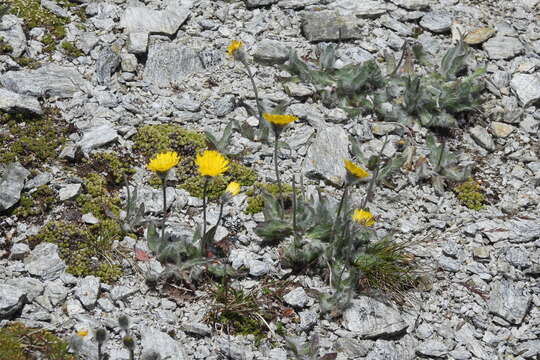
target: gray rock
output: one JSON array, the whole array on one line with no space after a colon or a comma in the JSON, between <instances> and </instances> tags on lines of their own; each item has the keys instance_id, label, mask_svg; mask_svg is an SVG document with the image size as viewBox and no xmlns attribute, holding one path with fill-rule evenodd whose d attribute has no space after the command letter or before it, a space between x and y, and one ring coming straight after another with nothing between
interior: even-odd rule
<instances>
[{"instance_id":1,"label":"gray rock","mask_svg":"<svg viewBox=\"0 0 540 360\"><path fill-rule=\"evenodd\" d=\"M287 9L293 9L297 10L305 8L307 6L319 4L319 0L280 0L278 4L279 7Z\"/></svg>"},{"instance_id":2,"label":"gray rock","mask_svg":"<svg viewBox=\"0 0 540 360\"><path fill-rule=\"evenodd\" d=\"M235 99L234 95L224 95L217 100L214 105L214 114L219 117L222 117L230 113L234 110L235 104Z\"/></svg>"},{"instance_id":3,"label":"gray rock","mask_svg":"<svg viewBox=\"0 0 540 360\"><path fill-rule=\"evenodd\" d=\"M96 33L92 32L85 32L78 38L76 42L77 48L78 48L84 52L84 54L88 55L94 48L98 43L99 42L99 38Z\"/></svg>"},{"instance_id":4,"label":"gray rock","mask_svg":"<svg viewBox=\"0 0 540 360\"><path fill-rule=\"evenodd\" d=\"M405 36L411 36L413 32L412 27L397 20L387 15L383 15L381 18L381 23L383 26L395 31L400 35Z\"/></svg>"},{"instance_id":5,"label":"gray rock","mask_svg":"<svg viewBox=\"0 0 540 360\"><path fill-rule=\"evenodd\" d=\"M521 324L527 313L531 302L531 297L523 287L513 282L506 280L501 280L492 284L492 289L490 293L490 298L488 304L489 311L494 314L501 317L510 323L518 325Z\"/></svg>"},{"instance_id":6,"label":"gray rock","mask_svg":"<svg viewBox=\"0 0 540 360\"><path fill-rule=\"evenodd\" d=\"M536 161L528 164L527 165L527 166L533 173L534 178L537 185L540 181L540 161Z\"/></svg>"},{"instance_id":7,"label":"gray rock","mask_svg":"<svg viewBox=\"0 0 540 360\"><path fill-rule=\"evenodd\" d=\"M249 9L254 8L272 5L277 3L280 0L246 0L246 7L251 8Z\"/></svg>"},{"instance_id":8,"label":"gray rock","mask_svg":"<svg viewBox=\"0 0 540 360\"><path fill-rule=\"evenodd\" d=\"M55 2L50 0L41 0L41 6L45 8L55 14L59 16L64 18L68 18L70 17L70 13L64 8L60 6Z\"/></svg>"},{"instance_id":9,"label":"gray rock","mask_svg":"<svg viewBox=\"0 0 540 360\"><path fill-rule=\"evenodd\" d=\"M495 136L501 138L505 138L509 136L515 129L516 128L508 124L500 122L494 122L496 121L492 122L491 122L490 126L492 131Z\"/></svg>"},{"instance_id":10,"label":"gray rock","mask_svg":"<svg viewBox=\"0 0 540 360\"><path fill-rule=\"evenodd\" d=\"M142 32L134 32L128 34L127 48L128 52L134 54L145 54L148 49L148 42L149 34Z\"/></svg>"},{"instance_id":11,"label":"gray rock","mask_svg":"<svg viewBox=\"0 0 540 360\"><path fill-rule=\"evenodd\" d=\"M435 33L444 33L449 31L452 25L452 18L450 14L445 11L433 11L423 16L419 24L424 28L431 31Z\"/></svg>"},{"instance_id":12,"label":"gray rock","mask_svg":"<svg viewBox=\"0 0 540 360\"><path fill-rule=\"evenodd\" d=\"M6 282L7 285L11 285L18 288L23 290L26 295L28 302L33 302L35 298L42 294L44 289L43 283L39 280L34 278L28 277L24 277L20 278L16 278L8 279Z\"/></svg>"},{"instance_id":13,"label":"gray rock","mask_svg":"<svg viewBox=\"0 0 540 360\"><path fill-rule=\"evenodd\" d=\"M141 346L144 352L154 351L160 354L162 358L166 358L172 360L182 360L187 359L185 352L181 345L166 333L154 328L146 328L141 331L142 335Z\"/></svg>"},{"instance_id":14,"label":"gray rock","mask_svg":"<svg viewBox=\"0 0 540 360\"><path fill-rule=\"evenodd\" d=\"M334 126L328 126L322 128L317 134L314 141L309 148L305 159L303 172L309 177L312 178L322 179L331 183L341 185L344 181L346 172L342 161L349 158L349 141L347 133L342 127Z\"/></svg>"},{"instance_id":15,"label":"gray rock","mask_svg":"<svg viewBox=\"0 0 540 360\"><path fill-rule=\"evenodd\" d=\"M307 295L305 291L302 287L299 287L292 290L283 296L283 300L289 305L295 307L301 308L307 305L310 299Z\"/></svg>"},{"instance_id":16,"label":"gray rock","mask_svg":"<svg viewBox=\"0 0 540 360\"><path fill-rule=\"evenodd\" d=\"M254 59L258 62L262 64L272 65L273 64L283 64L288 58L289 54L289 50L279 41L274 40L264 39L257 46L253 55Z\"/></svg>"},{"instance_id":17,"label":"gray rock","mask_svg":"<svg viewBox=\"0 0 540 360\"><path fill-rule=\"evenodd\" d=\"M19 94L40 97L58 96L64 98L71 97L77 92L87 87L87 82L74 67L61 66L54 64L47 64L36 70L9 71L0 76L0 83L7 89Z\"/></svg>"},{"instance_id":18,"label":"gray rock","mask_svg":"<svg viewBox=\"0 0 540 360\"><path fill-rule=\"evenodd\" d=\"M536 339L538 340L530 340L519 344L517 350L521 357L525 359L537 359L540 354L540 340Z\"/></svg>"},{"instance_id":19,"label":"gray rock","mask_svg":"<svg viewBox=\"0 0 540 360\"><path fill-rule=\"evenodd\" d=\"M528 255L529 253L522 248L518 247L511 247L506 250L505 257L507 261L515 267L519 269L523 269L527 268L531 266L531 262Z\"/></svg>"},{"instance_id":20,"label":"gray rock","mask_svg":"<svg viewBox=\"0 0 540 360\"><path fill-rule=\"evenodd\" d=\"M64 286L60 280L52 281L47 282L45 288L44 292L44 296L48 298L49 301L52 306L57 306L62 304L66 299L69 292L68 288Z\"/></svg>"},{"instance_id":21,"label":"gray rock","mask_svg":"<svg viewBox=\"0 0 540 360\"><path fill-rule=\"evenodd\" d=\"M302 19L302 31L307 40L314 42L323 41L334 41L339 40L360 39L362 35L360 29L365 24L354 16L341 16L333 11L318 11L316 12L307 12Z\"/></svg>"},{"instance_id":22,"label":"gray rock","mask_svg":"<svg viewBox=\"0 0 540 360\"><path fill-rule=\"evenodd\" d=\"M182 328L185 332L201 336L207 336L211 335L212 330L208 325L200 323L185 323L181 325Z\"/></svg>"},{"instance_id":23,"label":"gray rock","mask_svg":"<svg viewBox=\"0 0 540 360\"><path fill-rule=\"evenodd\" d=\"M48 172L43 172L38 174L33 178L27 181L26 182L24 188L25 189L27 190L36 188L40 186L48 184L52 179L52 174Z\"/></svg>"},{"instance_id":24,"label":"gray rock","mask_svg":"<svg viewBox=\"0 0 540 360\"><path fill-rule=\"evenodd\" d=\"M335 9L339 15L349 16L353 16L365 18L373 18L378 17L384 14L390 10L396 8L392 5L386 4L385 2L368 0L359 1L355 0L337 0L329 5L330 9Z\"/></svg>"},{"instance_id":25,"label":"gray rock","mask_svg":"<svg viewBox=\"0 0 540 360\"><path fill-rule=\"evenodd\" d=\"M110 83L111 76L121 63L121 57L116 52L112 51L110 47L104 47L101 51L96 62L96 74L98 83L102 85Z\"/></svg>"},{"instance_id":26,"label":"gray rock","mask_svg":"<svg viewBox=\"0 0 540 360\"><path fill-rule=\"evenodd\" d=\"M15 58L20 57L25 51L27 47L26 44L26 37L22 25L23 21L14 15L7 14L0 18L0 37L12 47L11 55Z\"/></svg>"},{"instance_id":27,"label":"gray rock","mask_svg":"<svg viewBox=\"0 0 540 360\"><path fill-rule=\"evenodd\" d=\"M120 27L125 28L126 32L131 33L163 34L168 35L174 35L190 15L190 11L186 9L179 9L178 11L164 10L154 10L143 7L128 7L122 15L120 21Z\"/></svg>"},{"instance_id":28,"label":"gray rock","mask_svg":"<svg viewBox=\"0 0 540 360\"><path fill-rule=\"evenodd\" d=\"M121 65L122 71L129 72L135 72L137 68L138 63L137 58L134 54L127 53L123 53L121 56Z\"/></svg>"},{"instance_id":29,"label":"gray rock","mask_svg":"<svg viewBox=\"0 0 540 360\"><path fill-rule=\"evenodd\" d=\"M121 286L116 286L111 290L110 295L112 300L115 301L120 300L124 300L138 292L138 289L131 287L125 286L119 285Z\"/></svg>"},{"instance_id":30,"label":"gray rock","mask_svg":"<svg viewBox=\"0 0 540 360\"><path fill-rule=\"evenodd\" d=\"M0 111L11 112L29 112L39 114L43 113L41 106L38 100L34 97L21 95L14 92L3 89L0 89Z\"/></svg>"},{"instance_id":31,"label":"gray rock","mask_svg":"<svg viewBox=\"0 0 540 360\"><path fill-rule=\"evenodd\" d=\"M263 261L252 259L250 259L247 265L249 269L249 275L257 277L265 275L269 273L271 269L270 265Z\"/></svg>"},{"instance_id":32,"label":"gray rock","mask_svg":"<svg viewBox=\"0 0 540 360\"><path fill-rule=\"evenodd\" d=\"M483 247L474 247L472 252L473 254L473 258L480 261L489 261L490 257L490 249L491 248L482 246Z\"/></svg>"},{"instance_id":33,"label":"gray rock","mask_svg":"<svg viewBox=\"0 0 540 360\"><path fill-rule=\"evenodd\" d=\"M490 152L495 150L495 145L494 141L492 137L483 126L478 125L470 129L470 133L473 139L481 146Z\"/></svg>"},{"instance_id":34,"label":"gray rock","mask_svg":"<svg viewBox=\"0 0 540 360\"><path fill-rule=\"evenodd\" d=\"M144 80L157 87L166 87L172 84L178 84L188 75L192 73L204 71L209 66L213 66L212 62L203 63L201 59L200 53L192 49L179 44L163 43L157 43L150 47L147 61L143 76Z\"/></svg>"},{"instance_id":35,"label":"gray rock","mask_svg":"<svg viewBox=\"0 0 540 360\"><path fill-rule=\"evenodd\" d=\"M416 353L420 355L429 357L438 358L445 357L446 354L448 354L449 349L448 345L438 340L430 339L420 344L416 349Z\"/></svg>"},{"instance_id":36,"label":"gray rock","mask_svg":"<svg viewBox=\"0 0 540 360\"><path fill-rule=\"evenodd\" d=\"M520 41L516 37L500 36L496 36L483 43L483 48L487 53L489 58L493 60L505 59L509 59L514 57L518 55L523 52L524 48Z\"/></svg>"},{"instance_id":37,"label":"gray rock","mask_svg":"<svg viewBox=\"0 0 540 360\"><path fill-rule=\"evenodd\" d=\"M93 225L99 223L99 219L95 217L92 213L86 213L81 216L81 219L84 223Z\"/></svg>"},{"instance_id":38,"label":"gray rock","mask_svg":"<svg viewBox=\"0 0 540 360\"><path fill-rule=\"evenodd\" d=\"M364 344L364 343L352 338L345 338L341 337L337 339L335 347L337 351L347 354L350 358L357 359L363 358L367 356L370 350L368 346Z\"/></svg>"},{"instance_id":39,"label":"gray rock","mask_svg":"<svg viewBox=\"0 0 540 360\"><path fill-rule=\"evenodd\" d=\"M30 274L39 277L44 280L53 280L58 278L64 272L66 265L64 261L58 256L58 247L56 244L48 243L41 243L36 246L31 253L24 261L26 269Z\"/></svg>"},{"instance_id":40,"label":"gray rock","mask_svg":"<svg viewBox=\"0 0 540 360\"><path fill-rule=\"evenodd\" d=\"M73 198L79 194L82 185L78 183L74 183L76 184L67 184L60 188L59 193L59 197L60 201L65 201Z\"/></svg>"},{"instance_id":41,"label":"gray rock","mask_svg":"<svg viewBox=\"0 0 540 360\"><path fill-rule=\"evenodd\" d=\"M408 10L421 10L428 9L430 6L431 1L429 0L391 0L392 3L400 7L404 8Z\"/></svg>"},{"instance_id":42,"label":"gray rock","mask_svg":"<svg viewBox=\"0 0 540 360\"><path fill-rule=\"evenodd\" d=\"M9 258L15 260L21 260L30 252L30 248L27 244L23 243L14 243L10 250L10 254Z\"/></svg>"},{"instance_id":43,"label":"gray rock","mask_svg":"<svg viewBox=\"0 0 540 360\"><path fill-rule=\"evenodd\" d=\"M315 311L311 311L307 310L306 311L302 311L298 314L300 318L300 328L304 331L308 331L314 327L317 323L319 319L318 315Z\"/></svg>"},{"instance_id":44,"label":"gray rock","mask_svg":"<svg viewBox=\"0 0 540 360\"><path fill-rule=\"evenodd\" d=\"M392 307L369 297L362 296L352 301L351 307L346 310L343 315L343 324L346 329L355 333L362 338L376 339L380 337L393 336L401 333L407 328L407 324L401 317L400 313Z\"/></svg>"},{"instance_id":45,"label":"gray rock","mask_svg":"<svg viewBox=\"0 0 540 360\"><path fill-rule=\"evenodd\" d=\"M440 267L444 270L456 273L461 269L461 262L455 259L453 259L449 257L444 256L440 256L438 260L438 263Z\"/></svg>"},{"instance_id":46,"label":"gray rock","mask_svg":"<svg viewBox=\"0 0 540 360\"><path fill-rule=\"evenodd\" d=\"M75 289L74 293L76 298L80 300L81 304L88 310L93 309L96 303L99 294L100 284L100 279L94 276L87 276L81 280Z\"/></svg>"},{"instance_id":47,"label":"gray rock","mask_svg":"<svg viewBox=\"0 0 540 360\"><path fill-rule=\"evenodd\" d=\"M8 319L22 309L27 300L25 290L15 286L4 284L0 284L0 319Z\"/></svg>"},{"instance_id":48,"label":"gray rock","mask_svg":"<svg viewBox=\"0 0 540 360\"><path fill-rule=\"evenodd\" d=\"M516 73L512 78L510 85L511 87L518 97L523 106L527 107L536 103L540 102L540 77L536 74L526 74Z\"/></svg>"},{"instance_id":49,"label":"gray rock","mask_svg":"<svg viewBox=\"0 0 540 360\"><path fill-rule=\"evenodd\" d=\"M93 150L97 148L101 147L114 141L118 139L118 135L117 130L113 128L111 124L103 124L91 128L85 131L82 137L77 144L83 153L88 154Z\"/></svg>"},{"instance_id":50,"label":"gray rock","mask_svg":"<svg viewBox=\"0 0 540 360\"><path fill-rule=\"evenodd\" d=\"M466 346L468 351L469 351L478 359L484 359L486 360L496 358L496 356L491 348L477 339L475 335L474 328L470 323L466 323L458 329L455 334L455 338L457 342L461 344Z\"/></svg>"},{"instance_id":51,"label":"gray rock","mask_svg":"<svg viewBox=\"0 0 540 360\"><path fill-rule=\"evenodd\" d=\"M31 173L23 167L20 163L16 162L8 165L5 170L2 177L0 179L0 189L2 189L0 193L0 212L9 209L19 201L21 193L24 187L25 180Z\"/></svg>"}]
</instances>

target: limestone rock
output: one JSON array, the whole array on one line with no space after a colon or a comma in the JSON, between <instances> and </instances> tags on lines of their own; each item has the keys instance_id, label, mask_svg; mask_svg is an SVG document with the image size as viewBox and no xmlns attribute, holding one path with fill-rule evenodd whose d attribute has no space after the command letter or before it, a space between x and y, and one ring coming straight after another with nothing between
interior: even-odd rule
<instances>
[{"instance_id":1,"label":"limestone rock","mask_svg":"<svg viewBox=\"0 0 540 360\"><path fill-rule=\"evenodd\" d=\"M509 59L514 57L520 54L524 49L523 45L521 43L518 39L514 37L502 36L497 36L490 39L483 44L484 50L488 53L488 57L493 60L505 59Z\"/></svg>"},{"instance_id":2,"label":"limestone rock","mask_svg":"<svg viewBox=\"0 0 540 360\"><path fill-rule=\"evenodd\" d=\"M127 33L138 33L174 35L178 30L182 24L186 21L190 14L189 10L185 9L181 9L177 11L165 10L154 10L144 7L128 7L120 18L120 27L125 28Z\"/></svg>"},{"instance_id":3,"label":"limestone rock","mask_svg":"<svg viewBox=\"0 0 540 360\"><path fill-rule=\"evenodd\" d=\"M29 256L27 256L24 262L27 270L31 275L37 276L45 280L53 280L59 277L64 272L66 265L62 259L58 256L58 245L51 243L41 243L35 247Z\"/></svg>"},{"instance_id":4,"label":"limestone rock","mask_svg":"<svg viewBox=\"0 0 540 360\"><path fill-rule=\"evenodd\" d=\"M513 282L506 280L503 280L493 283L488 304L489 310L492 313L503 318L509 322L517 325L521 324L528 311L531 300L531 296L525 293L524 289Z\"/></svg>"},{"instance_id":5,"label":"limestone rock","mask_svg":"<svg viewBox=\"0 0 540 360\"><path fill-rule=\"evenodd\" d=\"M304 15L302 20L302 30L304 35L308 40L313 42L324 41L334 41L342 39L344 40L353 39L361 39L361 34L360 29L363 25L362 21L353 16L341 16L333 11L318 11L316 12L309 12Z\"/></svg>"},{"instance_id":6,"label":"limestone rock","mask_svg":"<svg viewBox=\"0 0 540 360\"><path fill-rule=\"evenodd\" d=\"M540 75L536 74L522 74L518 73L513 76L510 85L512 89L516 94L522 104L526 107L531 105L540 101Z\"/></svg>"},{"instance_id":7,"label":"limestone rock","mask_svg":"<svg viewBox=\"0 0 540 360\"><path fill-rule=\"evenodd\" d=\"M25 181L30 174L30 172L23 167L20 163L10 163L7 167L3 175L0 179L0 212L9 209L19 201L21 192L23 190Z\"/></svg>"},{"instance_id":8,"label":"limestone rock","mask_svg":"<svg viewBox=\"0 0 540 360\"><path fill-rule=\"evenodd\" d=\"M0 111L11 112L29 112L37 114L42 114L43 112L40 104L38 100L34 97L21 95L4 89L0 89Z\"/></svg>"},{"instance_id":9,"label":"limestone rock","mask_svg":"<svg viewBox=\"0 0 540 360\"><path fill-rule=\"evenodd\" d=\"M0 284L0 319L8 319L14 314L21 310L27 300L26 296L26 292L22 288L10 285L4 284Z\"/></svg>"}]
</instances>

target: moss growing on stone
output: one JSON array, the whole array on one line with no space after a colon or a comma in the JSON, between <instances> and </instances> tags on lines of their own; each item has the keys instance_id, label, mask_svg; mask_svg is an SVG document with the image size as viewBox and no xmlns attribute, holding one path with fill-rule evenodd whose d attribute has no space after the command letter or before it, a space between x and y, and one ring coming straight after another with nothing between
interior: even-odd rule
<instances>
[{"instance_id":1,"label":"moss growing on stone","mask_svg":"<svg viewBox=\"0 0 540 360\"><path fill-rule=\"evenodd\" d=\"M264 191L272 195L277 196L279 195L279 188L277 184L269 184L260 182L256 182L252 188L246 191L247 199L247 204L246 208L244 212L247 214L254 214L260 212L264 209L264 202L263 197L261 193ZM292 195L292 186L287 184L283 184L283 195L285 199Z\"/></svg>"},{"instance_id":2,"label":"moss growing on stone","mask_svg":"<svg viewBox=\"0 0 540 360\"><path fill-rule=\"evenodd\" d=\"M99 219L107 219L109 214L110 214L118 218L120 210L119 206L121 202L119 198L111 195L107 189L107 182L105 176L95 173L89 173L85 179L84 183L85 193L79 195L76 200L82 214L91 213Z\"/></svg>"},{"instance_id":3,"label":"moss growing on stone","mask_svg":"<svg viewBox=\"0 0 540 360\"><path fill-rule=\"evenodd\" d=\"M23 218L31 216L37 216L46 214L56 202L56 194L53 189L46 185L43 185L38 187L35 191L30 194L23 194L17 207L13 210L13 214Z\"/></svg>"},{"instance_id":4,"label":"moss growing on stone","mask_svg":"<svg viewBox=\"0 0 540 360\"><path fill-rule=\"evenodd\" d=\"M0 55L8 54L12 52L13 50L12 46L7 43L4 38L0 36Z\"/></svg>"},{"instance_id":5,"label":"moss growing on stone","mask_svg":"<svg viewBox=\"0 0 540 360\"><path fill-rule=\"evenodd\" d=\"M475 180L471 178L461 184L456 186L453 190L461 204L473 210L479 210L483 208L484 204L485 198L481 190L481 186Z\"/></svg>"},{"instance_id":6,"label":"moss growing on stone","mask_svg":"<svg viewBox=\"0 0 540 360\"><path fill-rule=\"evenodd\" d=\"M68 56L74 58L78 57L83 56L83 52L79 49L71 42L66 41L62 41L61 46L62 51Z\"/></svg>"},{"instance_id":7,"label":"moss growing on stone","mask_svg":"<svg viewBox=\"0 0 540 360\"><path fill-rule=\"evenodd\" d=\"M23 67L31 69L36 69L40 67L41 63L38 61L34 59L27 57L22 56L14 59L16 63Z\"/></svg>"},{"instance_id":8,"label":"moss growing on stone","mask_svg":"<svg viewBox=\"0 0 540 360\"><path fill-rule=\"evenodd\" d=\"M59 360L76 360L76 357L68 352L68 344L47 330L29 328L20 323L12 323L0 329L0 359L11 360L31 360L36 359Z\"/></svg>"},{"instance_id":9,"label":"moss growing on stone","mask_svg":"<svg viewBox=\"0 0 540 360\"><path fill-rule=\"evenodd\" d=\"M53 36L58 39L64 38L65 34L64 26L70 22L69 19L60 17L56 15L42 6L39 0L6 0L8 7L8 11L24 20L24 29L29 30L38 27L43 27L50 31Z\"/></svg>"},{"instance_id":10,"label":"moss growing on stone","mask_svg":"<svg viewBox=\"0 0 540 360\"><path fill-rule=\"evenodd\" d=\"M66 262L68 272L76 276L82 276L93 275L101 278L101 280L107 283L114 282L121 274L121 267L113 262L111 258L112 246L113 240L121 240L121 231L117 223L112 220L108 219L106 220L101 220L98 224L90 226L82 226L78 224L61 221L50 222L43 227L38 234L32 236L29 240L30 245L33 246L43 242L49 242L58 245L60 257Z\"/></svg>"},{"instance_id":11,"label":"moss growing on stone","mask_svg":"<svg viewBox=\"0 0 540 360\"><path fill-rule=\"evenodd\" d=\"M46 108L43 115L39 116L30 114L12 114L0 112L0 124L6 124L8 131L0 133L0 163L8 163L14 161L19 161L23 166L37 168L42 167L44 163L49 163L58 156L57 148L65 142L65 135L67 131L67 124L61 120L57 109L51 108Z\"/></svg>"},{"instance_id":12,"label":"moss growing on stone","mask_svg":"<svg viewBox=\"0 0 540 360\"><path fill-rule=\"evenodd\" d=\"M129 177L135 173L135 170L128 164L131 164L133 160L126 157L122 157L113 153L94 153L90 158L85 160L83 166L79 167L82 173L94 172L96 171L105 174L106 185L109 187L115 187L124 183L124 176Z\"/></svg>"},{"instance_id":13,"label":"moss growing on stone","mask_svg":"<svg viewBox=\"0 0 540 360\"><path fill-rule=\"evenodd\" d=\"M250 186L254 184L257 178L255 171L250 168L236 162L230 161L229 168L225 174L211 179L207 189L208 198L212 200L217 199L225 190L228 184L233 181L240 183L243 186ZM177 170L177 176L180 182L179 187L189 192L190 195L202 198L203 194L204 180L203 176L198 175L194 162L178 169Z\"/></svg>"},{"instance_id":14,"label":"moss growing on stone","mask_svg":"<svg viewBox=\"0 0 540 360\"><path fill-rule=\"evenodd\" d=\"M133 138L134 143L133 150L139 152L147 159L151 158L158 153L166 151L176 151L181 157L192 156L206 147L206 139L203 134L196 132L187 130L178 125L160 124L157 125L145 125L139 128L137 133Z\"/></svg>"}]
</instances>

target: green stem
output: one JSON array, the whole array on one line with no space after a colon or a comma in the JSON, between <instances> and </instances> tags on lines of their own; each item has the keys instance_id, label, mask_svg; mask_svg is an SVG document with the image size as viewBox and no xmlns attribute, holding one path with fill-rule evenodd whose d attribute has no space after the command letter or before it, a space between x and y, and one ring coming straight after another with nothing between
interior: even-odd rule
<instances>
[{"instance_id":1,"label":"green stem","mask_svg":"<svg viewBox=\"0 0 540 360\"><path fill-rule=\"evenodd\" d=\"M167 214L166 195L166 177L162 177L162 183L163 203L163 209L162 228L161 241L164 241L165 237L164 238L165 232L165 225Z\"/></svg>"},{"instance_id":2,"label":"green stem","mask_svg":"<svg viewBox=\"0 0 540 360\"><path fill-rule=\"evenodd\" d=\"M262 121L262 117L263 111L260 101L257 88L255 83L253 74L246 60L245 59L241 61L244 66L245 67L251 82L253 88L257 106L257 108L259 115L259 120Z\"/></svg>"},{"instance_id":3,"label":"green stem","mask_svg":"<svg viewBox=\"0 0 540 360\"><path fill-rule=\"evenodd\" d=\"M279 198L279 202L281 206L281 218L283 218L284 205L283 202L283 193L281 181L278 168L278 143L279 135L276 131L275 133L274 152L274 166L276 175L276 179L278 184Z\"/></svg>"},{"instance_id":4,"label":"green stem","mask_svg":"<svg viewBox=\"0 0 540 360\"><path fill-rule=\"evenodd\" d=\"M203 188L203 231L201 241L201 254L203 257L206 255L207 245L205 241L206 234L207 220L207 214L206 210L207 206L207 195L208 177L205 177Z\"/></svg>"},{"instance_id":5,"label":"green stem","mask_svg":"<svg viewBox=\"0 0 540 360\"><path fill-rule=\"evenodd\" d=\"M378 159L375 171L369 183L365 198L363 199L360 209L365 210L367 206L367 204L369 200L373 196L374 186L377 180L378 175L381 167L380 162L381 164L382 155L385 148L389 141L388 136L387 134L385 137L385 141L378 155Z\"/></svg>"}]
</instances>

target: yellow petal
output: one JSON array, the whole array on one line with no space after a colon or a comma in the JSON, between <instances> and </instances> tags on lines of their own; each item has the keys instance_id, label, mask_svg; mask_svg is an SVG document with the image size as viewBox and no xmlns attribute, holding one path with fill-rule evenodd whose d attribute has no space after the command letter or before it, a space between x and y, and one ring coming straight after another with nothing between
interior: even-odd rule
<instances>
[{"instance_id":1,"label":"yellow petal","mask_svg":"<svg viewBox=\"0 0 540 360\"><path fill-rule=\"evenodd\" d=\"M206 150L201 154L197 154L195 161L198 168L199 174L203 176L209 176L214 177L222 174L228 170L229 165L229 161L222 155L219 152L211 150Z\"/></svg>"}]
</instances>

